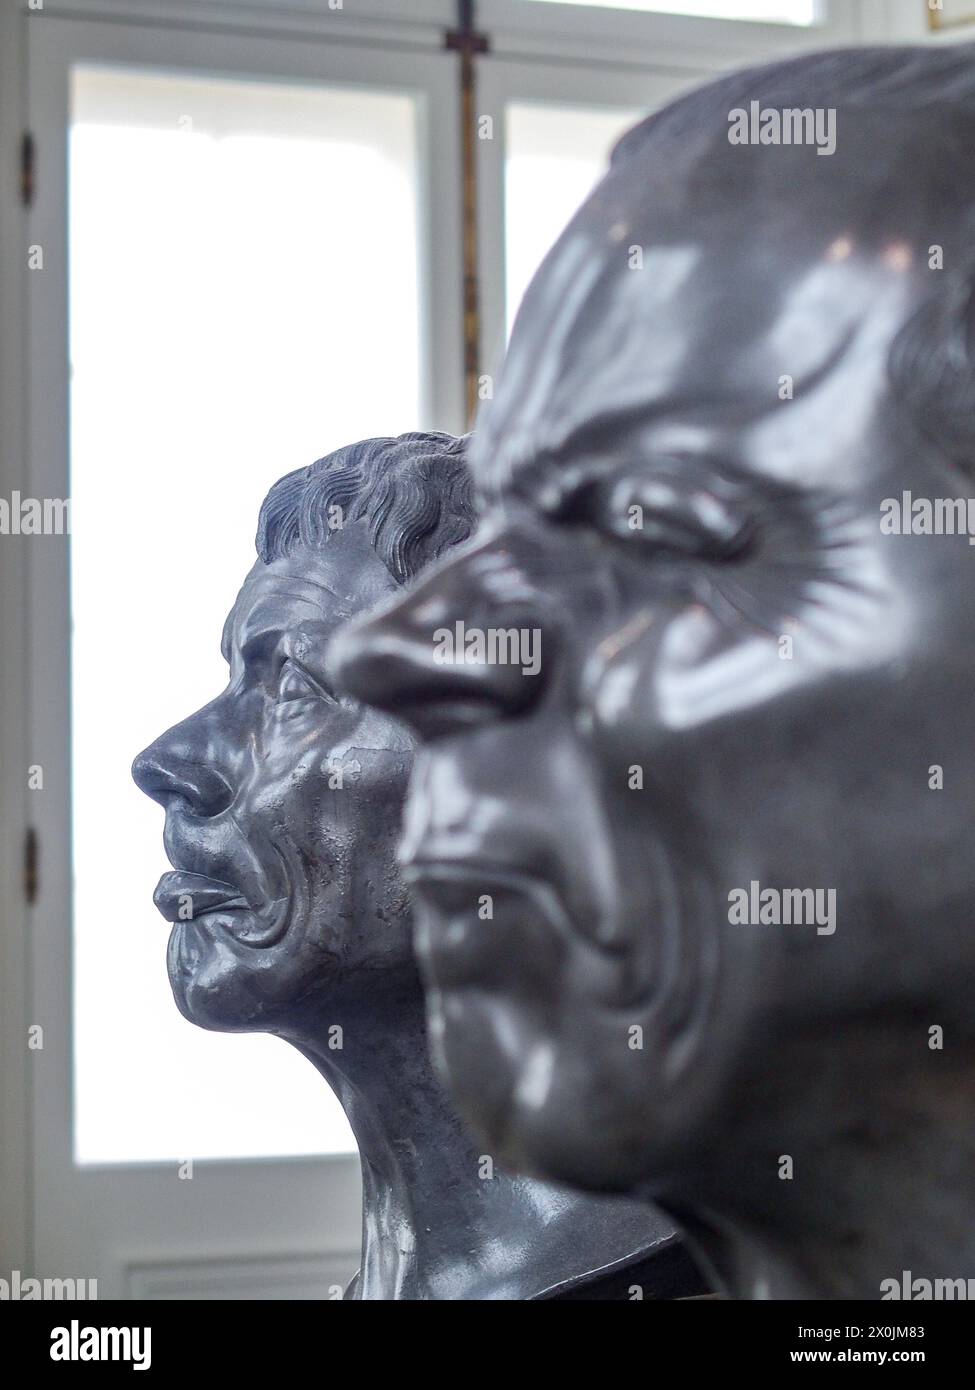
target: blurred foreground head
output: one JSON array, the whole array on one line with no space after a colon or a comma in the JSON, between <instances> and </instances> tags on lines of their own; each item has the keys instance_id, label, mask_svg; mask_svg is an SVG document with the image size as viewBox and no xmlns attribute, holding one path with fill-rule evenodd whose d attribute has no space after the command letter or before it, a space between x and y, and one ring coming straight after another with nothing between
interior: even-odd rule
<instances>
[{"instance_id":1,"label":"blurred foreground head","mask_svg":"<svg viewBox=\"0 0 975 1390\"><path fill-rule=\"evenodd\" d=\"M334 654L346 688L407 721L426 744L415 769L403 857L421 912L419 935L438 1056L465 1111L510 1163L595 1188L651 1194L683 1217L729 1286L745 1296L881 1296L886 1277L975 1276L972 1178L975 945L969 918L975 891L975 602L975 51L957 47L843 50L732 75L674 103L624 136L608 173L556 243L525 296L495 399L480 420L471 456L482 520L473 540L384 612L341 637Z\"/></svg>"}]
</instances>

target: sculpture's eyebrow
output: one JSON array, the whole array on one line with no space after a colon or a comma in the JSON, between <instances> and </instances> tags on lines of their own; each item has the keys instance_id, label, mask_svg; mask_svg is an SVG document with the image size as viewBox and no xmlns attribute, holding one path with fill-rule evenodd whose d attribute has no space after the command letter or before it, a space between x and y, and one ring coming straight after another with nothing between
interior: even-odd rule
<instances>
[{"instance_id":1,"label":"sculpture's eyebrow","mask_svg":"<svg viewBox=\"0 0 975 1390\"><path fill-rule=\"evenodd\" d=\"M294 581L298 586L308 586L323 591L333 598L341 601L342 595L328 585L305 575L290 574L285 572L281 574L280 578ZM289 594L288 596L307 600L308 595L296 594Z\"/></svg>"},{"instance_id":2,"label":"sculpture's eyebrow","mask_svg":"<svg viewBox=\"0 0 975 1390\"><path fill-rule=\"evenodd\" d=\"M545 514L556 515L571 507L572 503L594 485L606 480L613 482L631 479L638 491L644 491L641 502L645 510L654 510L651 493L654 484L659 483L669 491L711 493L744 506L755 489L755 479L737 463L719 455L706 452L662 449L647 456L627 453L624 446L618 454L585 453L568 462L551 458L540 460L533 477L515 490L517 496Z\"/></svg>"},{"instance_id":3,"label":"sculpture's eyebrow","mask_svg":"<svg viewBox=\"0 0 975 1390\"><path fill-rule=\"evenodd\" d=\"M621 472L625 466L619 458L594 456L586 454L568 463L560 463L551 458L542 460L530 484L532 500L546 512L557 512L575 497L594 483L615 472Z\"/></svg>"},{"instance_id":4,"label":"sculpture's eyebrow","mask_svg":"<svg viewBox=\"0 0 975 1390\"><path fill-rule=\"evenodd\" d=\"M237 650L244 663L256 663L267 659L280 648L288 655L315 669L317 665L314 658L318 646L324 652L327 636L334 626L321 612L307 612L303 615L288 614L283 621L281 614L270 610L263 618L259 609L247 616L237 637ZM284 597L299 597L285 594ZM323 634L319 642L318 633Z\"/></svg>"},{"instance_id":5,"label":"sculpture's eyebrow","mask_svg":"<svg viewBox=\"0 0 975 1390\"><path fill-rule=\"evenodd\" d=\"M620 460L611 457L601 458L583 453L570 463L558 459L552 455L540 453L516 466L495 470L483 477L475 476L475 497L480 509L486 511L503 504L507 496L512 496L523 502L549 510L573 493L599 477Z\"/></svg>"},{"instance_id":6,"label":"sculpture's eyebrow","mask_svg":"<svg viewBox=\"0 0 975 1390\"><path fill-rule=\"evenodd\" d=\"M230 666L231 660L231 649L232 637L235 614L235 608L228 615L223 626L220 646L221 654L226 663Z\"/></svg>"},{"instance_id":7,"label":"sculpture's eyebrow","mask_svg":"<svg viewBox=\"0 0 975 1390\"><path fill-rule=\"evenodd\" d=\"M557 513L575 497L593 484L608 476L624 474L630 465L626 455L602 455L586 452L578 455L570 461L549 455L537 459L530 469L515 475L513 490L518 497L547 513Z\"/></svg>"},{"instance_id":8,"label":"sculpture's eyebrow","mask_svg":"<svg viewBox=\"0 0 975 1390\"><path fill-rule=\"evenodd\" d=\"M266 623L246 627L240 638L240 654L245 663L274 650L278 645L285 631L280 622L271 621Z\"/></svg>"},{"instance_id":9,"label":"sculpture's eyebrow","mask_svg":"<svg viewBox=\"0 0 975 1390\"><path fill-rule=\"evenodd\" d=\"M293 589L276 588L270 601L266 595L247 616L237 644L242 650L269 635L280 636L285 631L279 614L271 614L261 626L260 612L269 602L274 604L282 600L288 600L312 610L308 616L317 621L330 617L343 617L347 614L349 599L325 583L304 575L283 572L277 577L294 585ZM230 664L239 604L235 606L225 621L221 642L221 651L225 660ZM327 595L330 602L323 600L322 595Z\"/></svg>"}]
</instances>

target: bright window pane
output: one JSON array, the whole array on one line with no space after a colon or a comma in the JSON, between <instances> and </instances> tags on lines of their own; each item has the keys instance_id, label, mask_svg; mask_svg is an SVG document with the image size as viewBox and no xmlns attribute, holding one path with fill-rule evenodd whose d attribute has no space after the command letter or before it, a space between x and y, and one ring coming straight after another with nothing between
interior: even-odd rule
<instances>
[{"instance_id":1,"label":"bright window pane","mask_svg":"<svg viewBox=\"0 0 975 1390\"><path fill-rule=\"evenodd\" d=\"M554 3L584 5L594 8L670 13L702 17L812 25L817 19L818 0L531 0L532 3Z\"/></svg>"},{"instance_id":2,"label":"bright window pane","mask_svg":"<svg viewBox=\"0 0 975 1390\"><path fill-rule=\"evenodd\" d=\"M610 152L617 139L643 114L637 110L512 103L506 111L505 227L506 301L509 331L521 299L540 262L608 166Z\"/></svg>"},{"instance_id":3,"label":"bright window pane","mask_svg":"<svg viewBox=\"0 0 975 1390\"><path fill-rule=\"evenodd\" d=\"M165 862L161 809L136 790L128 771L133 756L163 730L218 694L227 678L218 648L223 620L254 557L253 541L260 502L275 479L356 438L420 427L415 101L406 95L357 89L215 80L85 69L74 80L70 187L72 414L71 430L75 937L76 1155L82 1163L305 1154L354 1148L343 1113L311 1065L277 1038L207 1033L182 1020L172 999L164 967L168 929L150 899Z\"/></svg>"}]
</instances>

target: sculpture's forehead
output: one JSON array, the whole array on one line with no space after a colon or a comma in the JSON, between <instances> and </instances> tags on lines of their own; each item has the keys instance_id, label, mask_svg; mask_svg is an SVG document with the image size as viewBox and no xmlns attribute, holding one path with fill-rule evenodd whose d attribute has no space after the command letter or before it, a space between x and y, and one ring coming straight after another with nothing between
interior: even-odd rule
<instances>
[{"instance_id":1,"label":"sculpture's forehead","mask_svg":"<svg viewBox=\"0 0 975 1390\"><path fill-rule=\"evenodd\" d=\"M266 563L258 560L249 573L226 620L223 636L223 650L239 649L263 634L324 626L332 628L358 614L395 589L395 582L369 541L366 525L356 522L329 535L322 545L297 545L285 555Z\"/></svg>"},{"instance_id":2,"label":"sculpture's forehead","mask_svg":"<svg viewBox=\"0 0 975 1390\"><path fill-rule=\"evenodd\" d=\"M752 150L737 160L726 145L707 169L647 169L645 179L614 172L586 204L540 268L517 321L499 388L474 439L470 465L482 490L501 495L517 476L526 481L539 460L574 460L579 450L620 448L626 438L650 429L667 433L669 448L728 445L727 435L782 407L781 378L789 375L799 388L849 366L861 373L860 389L869 391L882 372L886 352L927 269L915 229L864 225L864 204L845 167L808 175L808 188L796 190L792 204ZM791 153L783 168L806 170L814 152ZM749 215L742 215L741 196L752 197Z\"/></svg>"}]
</instances>

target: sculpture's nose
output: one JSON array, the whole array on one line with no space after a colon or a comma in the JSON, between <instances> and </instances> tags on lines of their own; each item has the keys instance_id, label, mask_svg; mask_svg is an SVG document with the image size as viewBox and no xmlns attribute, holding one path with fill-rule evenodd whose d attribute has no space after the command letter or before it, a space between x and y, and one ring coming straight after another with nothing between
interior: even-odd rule
<instances>
[{"instance_id":1,"label":"sculpture's nose","mask_svg":"<svg viewBox=\"0 0 975 1390\"><path fill-rule=\"evenodd\" d=\"M490 593L475 557L468 556L439 569L396 602L368 619L361 619L341 631L329 644L329 666L337 683L359 699L388 712L411 725L426 742L525 711L538 697L542 688L541 626L519 594L513 604L500 608L497 594Z\"/></svg>"},{"instance_id":2,"label":"sculpture's nose","mask_svg":"<svg viewBox=\"0 0 975 1390\"><path fill-rule=\"evenodd\" d=\"M233 796L232 788L215 764L209 742L202 727L201 712L167 731L136 757L132 767L132 775L138 787L165 808L172 801L178 799L185 801L196 815L215 816L232 804Z\"/></svg>"}]
</instances>

